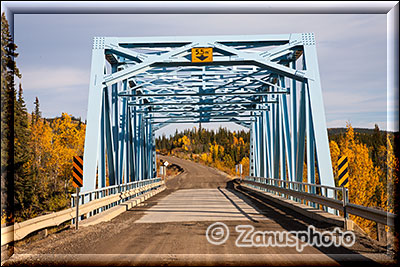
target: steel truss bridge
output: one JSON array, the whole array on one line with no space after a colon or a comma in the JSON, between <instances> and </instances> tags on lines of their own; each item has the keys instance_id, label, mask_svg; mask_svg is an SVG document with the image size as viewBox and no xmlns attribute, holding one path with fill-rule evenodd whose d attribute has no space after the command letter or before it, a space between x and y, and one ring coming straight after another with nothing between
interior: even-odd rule
<instances>
[{"instance_id":1,"label":"steel truss bridge","mask_svg":"<svg viewBox=\"0 0 400 267\"><path fill-rule=\"evenodd\" d=\"M307 183L335 187L332 169L314 33L296 33L292 34L242 36L190 36L168 37L95 37L93 44L86 135L84 151L84 181L83 192L105 187L107 178L110 186L156 178L155 132L170 124L188 123L231 122L249 128L251 138L250 175L299 182L303 180L303 162L315 167L307 168ZM204 50L212 51L207 55L193 54ZM315 180L318 171L319 182Z\"/></svg>"}]
</instances>

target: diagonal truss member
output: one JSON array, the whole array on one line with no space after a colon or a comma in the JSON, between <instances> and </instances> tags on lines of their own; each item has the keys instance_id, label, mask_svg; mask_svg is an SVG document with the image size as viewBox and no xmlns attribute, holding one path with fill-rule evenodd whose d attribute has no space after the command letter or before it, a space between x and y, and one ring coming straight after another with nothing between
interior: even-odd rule
<instances>
[{"instance_id":1,"label":"diagonal truss member","mask_svg":"<svg viewBox=\"0 0 400 267\"><path fill-rule=\"evenodd\" d=\"M233 122L250 129L251 138L250 153L250 175L299 181L303 181L303 166L306 161L308 182L330 186L334 185L315 42L314 33L243 36L209 36L129 38L95 37L93 44L84 158L84 192L100 187L153 178L156 174L154 132L171 123L207 122ZM192 51L197 48L212 48L212 60L202 62L206 57L199 57L200 62L193 62ZM319 181L315 181L318 172Z\"/></svg>"}]
</instances>

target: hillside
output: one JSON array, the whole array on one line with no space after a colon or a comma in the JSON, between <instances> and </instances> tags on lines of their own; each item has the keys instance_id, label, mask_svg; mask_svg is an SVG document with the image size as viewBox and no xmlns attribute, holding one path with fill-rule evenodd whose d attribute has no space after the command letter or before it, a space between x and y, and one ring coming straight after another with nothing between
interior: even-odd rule
<instances>
[{"instance_id":1,"label":"hillside","mask_svg":"<svg viewBox=\"0 0 400 267\"><path fill-rule=\"evenodd\" d=\"M346 132L348 130L345 128L328 128L328 133L329 135L336 134L342 134ZM373 134L375 129L365 128L353 128L354 130L354 132L358 133L369 134ZM387 131L383 130L380 130L381 134L382 133L396 134L396 132ZM398 132L397 133L398 135Z\"/></svg>"}]
</instances>

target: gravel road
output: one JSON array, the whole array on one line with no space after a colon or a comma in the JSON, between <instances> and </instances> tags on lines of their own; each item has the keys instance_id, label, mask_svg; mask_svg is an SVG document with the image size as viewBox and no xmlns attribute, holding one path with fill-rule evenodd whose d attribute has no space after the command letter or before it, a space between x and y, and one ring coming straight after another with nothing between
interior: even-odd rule
<instances>
[{"instance_id":1,"label":"gravel road","mask_svg":"<svg viewBox=\"0 0 400 267\"><path fill-rule=\"evenodd\" d=\"M317 222L286 209L258 201L248 194L234 190L232 180L226 175L217 170L192 162L172 157L159 156L163 159L182 167L184 171L175 177L166 180L167 189L151 198L141 205L123 213L110 221L87 227L82 227L77 231L70 229L55 234L51 234L45 238L23 245L17 245L15 249L16 254L3 264L7 266L55 265L60 266L95 265L230 265L258 265L262 264L283 265L323 265L354 264L354 262L363 261L362 265L374 264L378 261L390 264L390 258L384 255L385 249L372 240L357 234L356 244L352 248L338 247L320 248L307 245L300 254L295 247L238 247L235 242L239 237L239 232L234 230L237 225L250 225L260 231L303 231L310 225L321 231L334 229L332 225ZM206 237L206 232L209 226L217 221L223 223L228 227L230 235L226 242L220 245L211 244Z\"/></svg>"}]
</instances>

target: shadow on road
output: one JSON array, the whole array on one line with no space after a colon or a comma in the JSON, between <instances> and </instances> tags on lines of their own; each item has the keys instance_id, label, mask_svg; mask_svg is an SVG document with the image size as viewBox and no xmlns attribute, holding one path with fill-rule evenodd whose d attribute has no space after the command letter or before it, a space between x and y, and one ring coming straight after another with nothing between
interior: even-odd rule
<instances>
[{"instance_id":1,"label":"shadow on road","mask_svg":"<svg viewBox=\"0 0 400 267\"><path fill-rule=\"evenodd\" d=\"M258 221L254 219L248 214L239 207L233 200L220 189L220 187L218 187L218 190L223 194L225 198L227 198L234 207L243 215L248 219L253 222L256 222L257 224Z\"/></svg>"},{"instance_id":2,"label":"shadow on road","mask_svg":"<svg viewBox=\"0 0 400 267\"><path fill-rule=\"evenodd\" d=\"M313 225L320 232L332 230L335 226L330 224L313 220L286 207L274 203L273 205L269 204L268 199L247 191L240 187L240 182L237 180L233 180L226 183L226 189L251 206L257 209L263 215L274 221L287 231L308 231L308 226ZM342 265L353 265L357 262L362 262L363 266L375 265L376 262L351 249L341 246L338 247L334 246L329 247L317 246L312 246Z\"/></svg>"}]
</instances>

